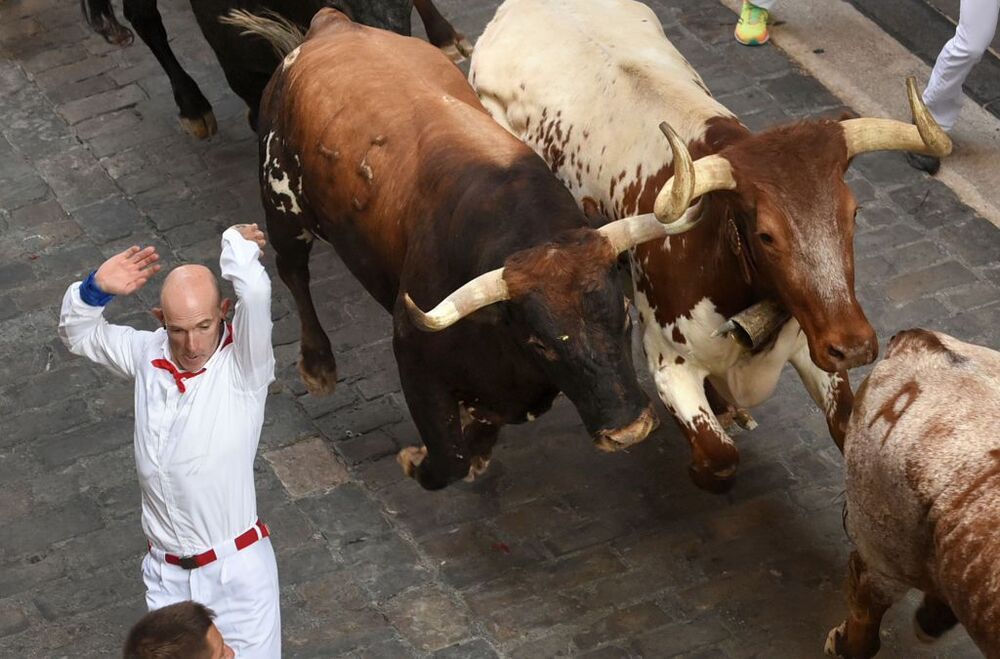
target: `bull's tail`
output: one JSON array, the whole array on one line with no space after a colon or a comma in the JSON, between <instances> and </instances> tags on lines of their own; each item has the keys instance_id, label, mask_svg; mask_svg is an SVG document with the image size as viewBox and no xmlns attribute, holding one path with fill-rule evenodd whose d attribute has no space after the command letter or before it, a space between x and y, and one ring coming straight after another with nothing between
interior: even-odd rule
<instances>
[{"instance_id":1,"label":"bull's tail","mask_svg":"<svg viewBox=\"0 0 1000 659\"><path fill-rule=\"evenodd\" d=\"M218 19L221 23L234 26L241 29L241 34L257 36L267 41L280 58L284 57L304 41L305 35L300 27L277 13L266 10L257 15L244 10L235 9Z\"/></svg>"}]
</instances>

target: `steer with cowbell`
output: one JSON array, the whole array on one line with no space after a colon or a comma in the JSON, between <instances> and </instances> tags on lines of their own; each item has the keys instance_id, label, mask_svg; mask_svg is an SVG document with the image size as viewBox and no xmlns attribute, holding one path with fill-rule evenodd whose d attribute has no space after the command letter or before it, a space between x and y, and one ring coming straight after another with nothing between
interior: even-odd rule
<instances>
[{"instance_id":1,"label":"steer with cowbell","mask_svg":"<svg viewBox=\"0 0 1000 659\"><path fill-rule=\"evenodd\" d=\"M738 451L716 414L758 405L772 394L784 365L790 361L825 417L834 442L841 446L853 399L846 370L875 360L878 340L854 293L853 232L858 205L843 177L854 156L873 150L905 150L944 155L951 143L926 111L913 84L908 87L916 126L885 119L815 120L783 125L755 135L711 95L699 75L668 40L656 15L646 5L628 0L506 0L476 44L469 78L494 118L543 156L596 225L638 214L646 222L632 237L631 263L645 354L660 396L692 447L690 472L697 485L714 491L730 486L738 464ZM734 314L754 309L746 346L726 336L741 326ZM656 132L665 119L669 150Z\"/></svg>"},{"instance_id":2,"label":"steer with cowbell","mask_svg":"<svg viewBox=\"0 0 1000 659\"><path fill-rule=\"evenodd\" d=\"M440 51L423 42L355 24L336 10L318 12L303 42L288 52L265 92L260 125L261 185L270 239L276 251L278 271L295 298L302 324L300 372L310 392L321 394L333 390L337 373L330 343L317 318L309 290L308 256L316 239L332 243L348 268L394 319L393 345L405 397L424 447L403 449L398 460L424 488L436 489L484 470L501 426L528 421L547 410L561 391L575 406L599 449L622 450L645 438L657 423L650 403L638 386L631 356L629 307L616 274L618 254L635 244L636 223L628 220L593 230L567 190L533 151L493 121L462 74ZM261 30L259 21L247 26L275 42L289 34L277 25Z\"/></svg>"}]
</instances>

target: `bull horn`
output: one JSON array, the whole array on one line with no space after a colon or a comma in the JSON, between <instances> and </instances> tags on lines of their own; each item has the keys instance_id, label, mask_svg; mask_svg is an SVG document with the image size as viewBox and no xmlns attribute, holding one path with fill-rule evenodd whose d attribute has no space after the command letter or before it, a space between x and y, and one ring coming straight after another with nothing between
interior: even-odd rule
<instances>
[{"instance_id":1,"label":"bull horn","mask_svg":"<svg viewBox=\"0 0 1000 659\"><path fill-rule=\"evenodd\" d=\"M677 134L666 122L661 122L660 129L668 139L673 155L674 175L667 182L658 194L654 204L654 214L663 223L672 224L682 217L694 199L714 190L736 188L736 184L729 161L719 155L709 155L692 162L690 152ZM694 226L693 222L686 225L685 231Z\"/></svg>"},{"instance_id":2,"label":"bull horn","mask_svg":"<svg viewBox=\"0 0 1000 659\"><path fill-rule=\"evenodd\" d=\"M906 79L907 93L914 124L910 124L890 119L868 118L848 119L840 122L843 128L849 158L862 153L879 150L898 150L914 152L943 157L951 153L952 146L951 139L937 123L923 102L913 77L909 75Z\"/></svg>"},{"instance_id":3,"label":"bull horn","mask_svg":"<svg viewBox=\"0 0 1000 659\"><path fill-rule=\"evenodd\" d=\"M417 327L425 331L435 332L445 329L461 319L486 306L509 299L509 295L506 283L503 277L503 267L483 274L471 280L449 295L430 311L425 313L413 302L408 293L404 294L404 303L412 320Z\"/></svg>"}]
</instances>

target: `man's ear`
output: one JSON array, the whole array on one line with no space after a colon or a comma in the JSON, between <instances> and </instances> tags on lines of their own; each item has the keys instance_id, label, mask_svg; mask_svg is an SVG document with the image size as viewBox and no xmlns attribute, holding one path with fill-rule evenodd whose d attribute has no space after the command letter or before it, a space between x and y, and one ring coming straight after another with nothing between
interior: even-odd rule
<instances>
[{"instance_id":1,"label":"man's ear","mask_svg":"<svg viewBox=\"0 0 1000 659\"><path fill-rule=\"evenodd\" d=\"M220 312L223 319L226 319L230 310L232 306L232 301L228 298L224 298L220 304Z\"/></svg>"},{"instance_id":2,"label":"man's ear","mask_svg":"<svg viewBox=\"0 0 1000 659\"><path fill-rule=\"evenodd\" d=\"M165 327L165 317L161 308L159 307L153 307L151 310L151 314L156 318L160 325Z\"/></svg>"}]
</instances>

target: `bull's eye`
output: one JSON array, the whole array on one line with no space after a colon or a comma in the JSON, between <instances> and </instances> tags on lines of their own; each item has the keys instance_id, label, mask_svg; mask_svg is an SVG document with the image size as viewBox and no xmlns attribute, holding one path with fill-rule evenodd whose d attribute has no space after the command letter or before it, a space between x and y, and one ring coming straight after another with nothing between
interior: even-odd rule
<instances>
[{"instance_id":1,"label":"bull's eye","mask_svg":"<svg viewBox=\"0 0 1000 659\"><path fill-rule=\"evenodd\" d=\"M773 246L775 242L773 236L766 232L762 232L758 234L758 236L761 242L766 245Z\"/></svg>"}]
</instances>

